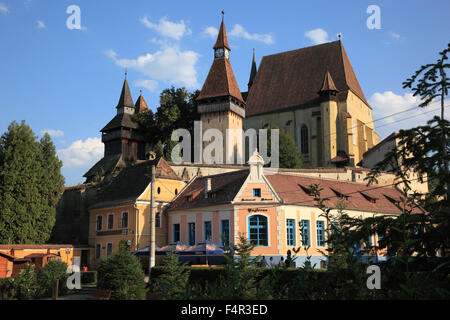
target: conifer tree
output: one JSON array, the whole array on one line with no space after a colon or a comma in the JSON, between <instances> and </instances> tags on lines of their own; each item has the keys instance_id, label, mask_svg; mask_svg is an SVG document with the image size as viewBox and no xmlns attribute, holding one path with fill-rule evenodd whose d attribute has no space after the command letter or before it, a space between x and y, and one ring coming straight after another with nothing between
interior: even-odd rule
<instances>
[{"instance_id":1,"label":"conifer tree","mask_svg":"<svg viewBox=\"0 0 450 320\"><path fill-rule=\"evenodd\" d=\"M62 192L64 180L60 173L61 163L56 156L55 147L47 135L39 142L29 126L23 120L20 125L15 121L8 127L8 131L0 138L0 243L44 243L48 240L55 221L55 206Z\"/></svg>"}]
</instances>

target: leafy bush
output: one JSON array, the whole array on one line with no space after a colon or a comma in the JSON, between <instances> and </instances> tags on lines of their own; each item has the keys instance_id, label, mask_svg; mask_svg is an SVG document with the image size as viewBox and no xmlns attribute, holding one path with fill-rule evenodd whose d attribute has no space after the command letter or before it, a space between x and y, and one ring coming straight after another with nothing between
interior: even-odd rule
<instances>
[{"instance_id":1,"label":"leafy bush","mask_svg":"<svg viewBox=\"0 0 450 320\"><path fill-rule=\"evenodd\" d=\"M39 291L39 288L36 277L35 269L34 265L27 264L25 269L21 270L18 276L4 279L0 282L0 299L9 300L30 300L36 298Z\"/></svg>"},{"instance_id":2,"label":"leafy bush","mask_svg":"<svg viewBox=\"0 0 450 320\"><path fill-rule=\"evenodd\" d=\"M41 295L46 296L51 296L54 284L54 280L59 279L58 291L58 295L62 295L67 294L68 290L66 282L68 277L67 271L68 265L64 262L57 260L51 260L38 272L37 277L37 281L41 290Z\"/></svg>"},{"instance_id":3,"label":"leafy bush","mask_svg":"<svg viewBox=\"0 0 450 320\"><path fill-rule=\"evenodd\" d=\"M135 300L144 299L146 292L146 284L143 277L142 268L140 261L128 251L125 247L121 247L118 252L107 257L101 260L98 270L98 279L97 288L105 290L112 290L111 299L114 300Z\"/></svg>"}]
</instances>

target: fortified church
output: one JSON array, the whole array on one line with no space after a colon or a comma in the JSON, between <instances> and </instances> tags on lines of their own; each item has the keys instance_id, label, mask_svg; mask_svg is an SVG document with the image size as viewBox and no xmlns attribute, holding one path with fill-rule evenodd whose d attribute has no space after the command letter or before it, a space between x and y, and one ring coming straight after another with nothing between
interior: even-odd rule
<instances>
[{"instance_id":1,"label":"fortified church","mask_svg":"<svg viewBox=\"0 0 450 320\"><path fill-rule=\"evenodd\" d=\"M227 36L225 24L222 18L217 39L213 47L212 65L197 99L197 111L200 115L203 132L211 128L220 130L225 138L227 129L260 129L277 127L289 134L295 142L301 155L313 169L279 169L279 174L270 181L261 176L257 179L286 192L300 192L299 196L305 196L296 181L314 178L316 182L322 180L330 186L344 182L349 185L336 194L342 194L366 187L365 178L371 166L389 151L374 130L372 109L368 103L341 40L263 57L258 68L254 53L247 91L241 91L235 78L230 60L231 51ZM134 114L149 110L142 93L134 103L126 76L114 116L101 130L103 142L105 146L104 157L85 173L85 184L67 188L57 208L57 221L51 238L52 243L72 243L83 249L82 261L86 262L115 250L119 239L126 237L134 248L139 248L139 243L148 243L149 195L152 165L156 165L156 175L158 215L157 243L168 244L177 236L186 237L184 227L177 231L175 225L194 223L184 220L185 214L172 206L181 201L189 203L204 192L204 203L219 203L214 199L237 182L242 183L247 178L248 166L167 163L164 159L149 159L144 129L131 119ZM393 175L385 173L379 179L379 185L391 185L397 181ZM239 224L229 213L230 230L238 230ZM377 195L369 198L375 211L377 199L384 195ZM181 219L179 223L169 218L165 209L174 210L173 219ZM390 190L388 202L397 197L396 190ZM221 213L217 213L211 231L221 218ZM236 150L237 141L233 140L227 147ZM423 192L428 188L423 185L415 185L416 189ZM289 180L294 190L283 190ZM279 193L270 196L281 201ZM367 201L367 195L357 201ZM194 188L193 180L198 186Z\"/></svg>"}]
</instances>

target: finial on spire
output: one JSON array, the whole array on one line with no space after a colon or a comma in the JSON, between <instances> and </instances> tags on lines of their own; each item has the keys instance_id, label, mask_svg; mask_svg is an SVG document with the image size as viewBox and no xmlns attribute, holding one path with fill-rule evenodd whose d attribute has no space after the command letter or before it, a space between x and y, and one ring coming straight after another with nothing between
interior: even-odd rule
<instances>
[{"instance_id":1,"label":"finial on spire","mask_svg":"<svg viewBox=\"0 0 450 320\"><path fill-rule=\"evenodd\" d=\"M127 79L127 68L125 68L125 79Z\"/></svg>"},{"instance_id":2,"label":"finial on spire","mask_svg":"<svg viewBox=\"0 0 450 320\"><path fill-rule=\"evenodd\" d=\"M338 40L341 41L342 33L340 32L336 35L338 36Z\"/></svg>"},{"instance_id":3,"label":"finial on spire","mask_svg":"<svg viewBox=\"0 0 450 320\"><path fill-rule=\"evenodd\" d=\"M223 10L221 11L222 15L222 22L224 22L224 17L225 11Z\"/></svg>"}]
</instances>

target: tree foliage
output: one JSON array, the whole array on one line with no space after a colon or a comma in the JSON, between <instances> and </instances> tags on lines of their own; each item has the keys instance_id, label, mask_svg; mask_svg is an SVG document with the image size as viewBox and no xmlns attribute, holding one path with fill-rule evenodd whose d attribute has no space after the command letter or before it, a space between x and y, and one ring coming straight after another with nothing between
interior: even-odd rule
<instances>
[{"instance_id":1,"label":"tree foliage","mask_svg":"<svg viewBox=\"0 0 450 320\"><path fill-rule=\"evenodd\" d=\"M190 271L185 268L184 266L180 266L178 256L172 252L169 252L164 258L162 263L164 270L162 274L156 280L154 285L155 289L154 291L160 295L164 299L181 299L185 298L186 291L189 281Z\"/></svg>"},{"instance_id":2,"label":"tree foliage","mask_svg":"<svg viewBox=\"0 0 450 320\"><path fill-rule=\"evenodd\" d=\"M54 280L59 279L58 292L59 295L65 295L68 291L67 284L67 280L68 276L67 271L68 266L65 262L57 260L50 260L44 267L40 269L37 275L37 281L42 292L40 293L46 296L51 296L54 284Z\"/></svg>"},{"instance_id":3,"label":"tree foliage","mask_svg":"<svg viewBox=\"0 0 450 320\"><path fill-rule=\"evenodd\" d=\"M163 155L170 162L172 149L177 143L171 140L171 135L174 130L181 128L188 130L193 138L194 130L194 121L200 119L196 109L195 99L199 95L199 91L189 92L184 88L176 88L172 87L161 92L160 99L160 104L155 114L151 111L146 112L135 115L133 119L143 126L147 133L147 138L152 149L159 155Z\"/></svg>"},{"instance_id":4,"label":"tree foliage","mask_svg":"<svg viewBox=\"0 0 450 320\"><path fill-rule=\"evenodd\" d=\"M101 260L98 270L98 288L106 290L112 290L111 299L116 300L139 300L144 298L146 293L146 284L143 277L142 268L139 259L130 253L126 246L121 245L118 252L107 257Z\"/></svg>"},{"instance_id":5,"label":"tree foliage","mask_svg":"<svg viewBox=\"0 0 450 320\"><path fill-rule=\"evenodd\" d=\"M47 133L39 142L29 126L23 120L20 125L14 121L8 128L7 132L3 134L0 140L0 243L45 243L49 238L55 222L56 205L63 191L64 179L61 173L62 162L57 157L55 147Z\"/></svg>"}]
</instances>

